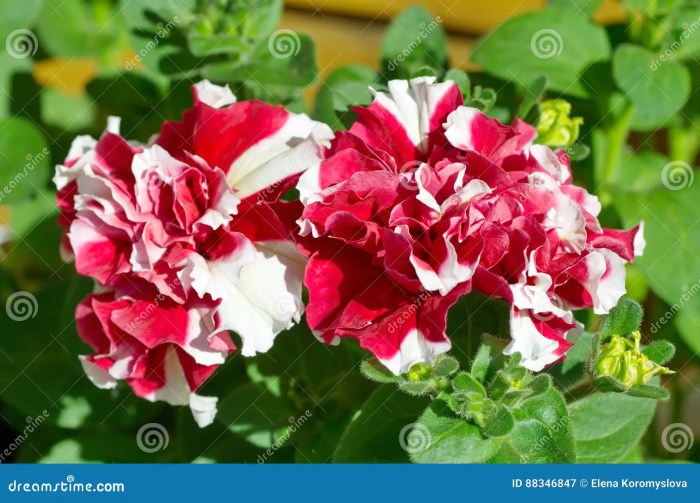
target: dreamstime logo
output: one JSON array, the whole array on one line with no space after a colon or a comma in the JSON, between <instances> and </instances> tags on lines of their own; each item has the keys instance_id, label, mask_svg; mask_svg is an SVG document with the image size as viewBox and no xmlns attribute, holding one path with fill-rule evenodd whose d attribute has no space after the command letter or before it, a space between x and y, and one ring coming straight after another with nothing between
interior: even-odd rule
<instances>
[{"instance_id":1,"label":"dreamstime logo","mask_svg":"<svg viewBox=\"0 0 700 503\"><path fill-rule=\"evenodd\" d=\"M126 331L132 335L137 328L158 310L161 302L168 298L166 294L161 291L157 294L152 302L147 304L145 308L140 311L137 316L134 317L132 321L128 322L125 327ZM170 290L175 290L175 288L181 286L181 282L179 278L175 278L172 283L167 283L167 288Z\"/></svg>"},{"instance_id":2,"label":"dreamstime logo","mask_svg":"<svg viewBox=\"0 0 700 503\"><path fill-rule=\"evenodd\" d=\"M398 173L400 176L400 185L409 190L419 190L419 180L424 187L426 180L423 178L427 176L427 171L419 169L423 163L422 161L414 160L406 163L398 169Z\"/></svg>"},{"instance_id":3,"label":"dreamstime logo","mask_svg":"<svg viewBox=\"0 0 700 503\"><path fill-rule=\"evenodd\" d=\"M568 428L571 419L568 415L560 418L551 428L551 434L547 434L540 437L539 439L530 449L526 454L522 455L520 460L521 464L530 463L532 459L536 457L543 449L550 448L549 445L554 440L553 435L558 434L560 430ZM557 448L555 443L553 448Z\"/></svg>"},{"instance_id":4,"label":"dreamstime logo","mask_svg":"<svg viewBox=\"0 0 700 503\"><path fill-rule=\"evenodd\" d=\"M665 428L662 433L662 445L668 452L676 454L686 450L690 450L694 443L694 433L688 425L681 423L672 423Z\"/></svg>"},{"instance_id":5,"label":"dreamstime logo","mask_svg":"<svg viewBox=\"0 0 700 503\"><path fill-rule=\"evenodd\" d=\"M287 419L290 425L286 432L282 435L262 454L257 457L257 464L263 464L283 446L295 432L303 426L312 416L311 411L307 409L304 413L297 418L291 416Z\"/></svg>"},{"instance_id":6,"label":"dreamstime logo","mask_svg":"<svg viewBox=\"0 0 700 503\"><path fill-rule=\"evenodd\" d=\"M273 57L280 59L285 59L298 54L301 47L301 42L299 37L294 31L287 29L281 29L272 33L268 41L268 48Z\"/></svg>"},{"instance_id":7,"label":"dreamstime logo","mask_svg":"<svg viewBox=\"0 0 700 503\"><path fill-rule=\"evenodd\" d=\"M419 31L415 39L410 42L407 47L392 60L388 63L387 67L389 71L393 71L413 53L433 31L438 28L439 24L442 23L442 18L438 16L428 24L421 22L418 25Z\"/></svg>"},{"instance_id":8,"label":"dreamstime logo","mask_svg":"<svg viewBox=\"0 0 700 503\"><path fill-rule=\"evenodd\" d=\"M308 141L301 144L295 147L291 157L285 164L284 168L284 176L258 193L257 200L258 203L263 203L289 181L289 177L305 170L311 166L317 164L322 154L321 149L312 142Z\"/></svg>"},{"instance_id":9,"label":"dreamstime logo","mask_svg":"<svg viewBox=\"0 0 700 503\"><path fill-rule=\"evenodd\" d=\"M657 70L663 63L671 60L675 52L679 50L683 45L696 31L700 30L700 17L691 23L684 22L681 26L683 30L677 39L659 55L657 59L651 63L650 68L653 71Z\"/></svg>"},{"instance_id":10,"label":"dreamstime logo","mask_svg":"<svg viewBox=\"0 0 700 503\"><path fill-rule=\"evenodd\" d=\"M268 309L273 319L283 322L287 322L296 315L301 312L302 306L300 300L292 294L288 292L278 292L271 297L268 303Z\"/></svg>"},{"instance_id":11,"label":"dreamstime logo","mask_svg":"<svg viewBox=\"0 0 700 503\"><path fill-rule=\"evenodd\" d=\"M392 334L399 331L402 325L415 317L421 305L430 297L430 293L426 291L422 286L421 291L414 302L408 305L407 308L402 311L400 315L395 317L393 321L389 325L387 329L388 333Z\"/></svg>"},{"instance_id":12,"label":"dreamstime logo","mask_svg":"<svg viewBox=\"0 0 700 503\"><path fill-rule=\"evenodd\" d=\"M679 298L678 302L674 303L660 318L651 325L650 332L655 335L659 329L671 320L680 309L691 299L700 292L700 279L690 286L686 285L688 284L682 286L682 292L683 292Z\"/></svg>"},{"instance_id":13,"label":"dreamstime logo","mask_svg":"<svg viewBox=\"0 0 700 503\"><path fill-rule=\"evenodd\" d=\"M26 419L26 425L20 433L15 438L4 450L0 452L0 463L2 463L12 455L28 438L50 415L47 410L43 410L41 415L34 417L28 416Z\"/></svg>"},{"instance_id":14,"label":"dreamstime logo","mask_svg":"<svg viewBox=\"0 0 700 503\"><path fill-rule=\"evenodd\" d=\"M432 437L427 427L418 423L412 423L403 427L399 435L399 441L401 448L410 454L414 454L424 451L432 442Z\"/></svg>"},{"instance_id":15,"label":"dreamstime logo","mask_svg":"<svg viewBox=\"0 0 700 503\"><path fill-rule=\"evenodd\" d=\"M141 63L146 56L159 45L162 39L166 38L176 25L180 23L180 19L179 16L174 16L173 20L165 24L159 21L156 25L157 32L152 39L147 42L145 46L141 48L137 54L125 64L125 69L130 72L136 66Z\"/></svg>"},{"instance_id":16,"label":"dreamstime logo","mask_svg":"<svg viewBox=\"0 0 700 503\"><path fill-rule=\"evenodd\" d=\"M689 164L683 161L672 161L664 166L661 177L663 185L670 190L677 191L691 186L694 180L694 170Z\"/></svg>"},{"instance_id":17,"label":"dreamstime logo","mask_svg":"<svg viewBox=\"0 0 700 503\"><path fill-rule=\"evenodd\" d=\"M537 297L533 304L532 312L532 316L536 319L542 322L547 322L558 316L554 313L564 309L564 302L558 295L552 292L547 292L546 295Z\"/></svg>"},{"instance_id":18,"label":"dreamstime logo","mask_svg":"<svg viewBox=\"0 0 700 503\"><path fill-rule=\"evenodd\" d=\"M521 185L521 190L517 191L517 198L521 203L525 203L531 199L534 194L541 190L544 183L541 179L537 177L533 177L529 183Z\"/></svg>"},{"instance_id":19,"label":"dreamstime logo","mask_svg":"<svg viewBox=\"0 0 700 503\"><path fill-rule=\"evenodd\" d=\"M560 55L563 50L563 39L558 31L551 29L543 29L536 32L531 39L531 50L535 56L541 59L548 59Z\"/></svg>"},{"instance_id":20,"label":"dreamstime logo","mask_svg":"<svg viewBox=\"0 0 700 503\"><path fill-rule=\"evenodd\" d=\"M149 170L144 172L143 172L141 177L137 181L141 188L145 188L146 191L157 190L161 189L165 187L171 183L171 181L163 178L160 174L153 170Z\"/></svg>"},{"instance_id":21,"label":"dreamstime logo","mask_svg":"<svg viewBox=\"0 0 700 503\"><path fill-rule=\"evenodd\" d=\"M6 302L6 313L13 321L24 321L30 318L34 318L38 311L38 303L35 297L31 293L24 291L18 291L9 296Z\"/></svg>"},{"instance_id":22,"label":"dreamstime logo","mask_svg":"<svg viewBox=\"0 0 700 503\"><path fill-rule=\"evenodd\" d=\"M37 52L38 46L38 41L36 36L32 31L25 29L18 29L11 32L6 39L6 51L13 59L22 59L33 55Z\"/></svg>"},{"instance_id":23,"label":"dreamstime logo","mask_svg":"<svg viewBox=\"0 0 700 503\"><path fill-rule=\"evenodd\" d=\"M25 159L26 161L22 170L17 172L13 178L4 186L0 190L0 202L18 186L22 183L29 174L50 155L50 151L46 146L40 152L35 155L30 153L26 154Z\"/></svg>"},{"instance_id":24,"label":"dreamstime logo","mask_svg":"<svg viewBox=\"0 0 700 503\"><path fill-rule=\"evenodd\" d=\"M169 436L168 432L164 426L158 423L149 423L142 426L138 431L136 437L137 444L140 450L146 453L153 453L160 450L165 450L169 443Z\"/></svg>"}]
</instances>

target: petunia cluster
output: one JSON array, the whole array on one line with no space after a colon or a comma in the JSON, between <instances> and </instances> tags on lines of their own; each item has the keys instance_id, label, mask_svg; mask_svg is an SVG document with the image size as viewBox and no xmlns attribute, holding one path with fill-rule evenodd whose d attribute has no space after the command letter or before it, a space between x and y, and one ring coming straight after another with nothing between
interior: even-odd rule
<instances>
[{"instance_id":1,"label":"petunia cluster","mask_svg":"<svg viewBox=\"0 0 700 503\"><path fill-rule=\"evenodd\" d=\"M125 379L139 397L191 407L200 426L213 421L217 399L195 393L235 348L230 331L240 337L244 357L269 350L277 334L299 322L305 308L307 324L326 344L353 337L395 374L407 372L415 363L430 363L452 346L445 329L448 312L461 296L477 291L509 303L511 340L505 353L521 352L523 365L536 372L562 359L571 345L569 338L580 329L572 311L591 307L598 314L608 313L625 292L625 264L644 251L643 224L627 231L603 229L597 218L601 208L598 199L573 183L567 152L536 143L537 130L517 119L509 126L464 105L457 85L424 77L388 83L388 92L376 92L372 105L353 109L358 118L349 130L335 132L303 115L257 101L237 102L229 90L204 81L194 86L194 107L184 113L181 122L167 122L149 145L132 144L119 135L119 122L112 118L102 138L77 137L65 163L56 170L61 225L66 229L62 249L65 259L74 259L77 272L95 279L95 291L76 308L77 331L95 352L81 358L86 372L99 387L111 387ZM297 185L299 199L281 198ZM302 282L308 290L308 305L302 305Z\"/></svg>"},{"instance_id":2,"label":"petunia cluster","mask_svg":"<svg viewBox=\"0 0 700 503\"><path fill-rule=\"evenodd\" d=\"M74 141L65 164L57 167L54 181L57 187L60 223L66 230L61 249L65 259L74 261L78 272L95 280L95 292L82 301L75 312L80 336L95 352L82 358L84 370L98 387L112 388L125 379L139 397L190 406L199 425L210 424L216 411L216 399L194 393L235 348L228 330L236 332L242 341L241 354L248 356L269 350L276 335L299 321L303 311L301 294L304 260L294 244L295 219L300 215L299 202L285 202L279 197L295 184L299 174L320 159L322 149L333 136L329 128L306 117L257 101L237 102L230 90L203 81L194 87L194 107L184 113L182 122L165 122L161 131L147 146L130 143L119 134L119 120L111 118L107 130L99 140L81 136Z\"/></svg>"},{"instance_id":3,"label":"petunia cluster","mask_svg":"<svg viewBox=\"0 0 700 503\"><path fill-rule=\"evenodd\" d=\"M303 174L298 185L305 208L300 221L303 249L309 259L304 280L309 292L307 319L310 327L328 344L346 337L354 338L396 374L403 373L416 363L429 363L452 346L445 332L447 313L459 297L475 290L510 303L510 329L512 340L505 353L521 352L523 365L536 372L561 359L570 347L569 336L579 329L571 310L589 308L605 315L625 293L624 264L643 252L644 243L641 225L626 232L601 228L597 216L601 208L597 198L574 184L566 152L535 143L536 129L517 119L509 127L473 108L464 106L459 88L452 82L436 83L432 77L389 82L388 93L378 92L368 108L356 108L357 120L348 131L338 132L321 162Z\"/></svg>"}]
</instances>

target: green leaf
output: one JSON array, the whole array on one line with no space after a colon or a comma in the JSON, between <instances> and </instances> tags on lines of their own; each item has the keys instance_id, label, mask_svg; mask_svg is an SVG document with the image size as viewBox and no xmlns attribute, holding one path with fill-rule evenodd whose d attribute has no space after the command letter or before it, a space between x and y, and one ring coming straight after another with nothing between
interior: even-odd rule
<instances>
[{"instance_id":1,"label":"green leaf","mask_svg":"<svg viewBox=\"0 0 700 503\"><path fill-rule=\"evenodd\" d=\"M549 88L555 91L582 97L589 95L591 91L581 76L593 63L606 60L610 57L610 46L604 29L594 24L584 16L567 9L552 8L539 12L532 12L507 20L492 32L480 39L472 53L472 60L484 68L487 73L508 81L514 81L526 88L538 75L545 75L549 80Z\"/></svg>"},{"instance_id":2,"label":"green leaf","mask_svg":"<svg viewBox=\"0 0 700 503\"><path fill-rule=\"evenodd\" d=\"M530 381L527 385L531 392L531 396L534 396L546 393L552 386L552 378L550 375L542 373L544 374L539 374L534 377Z\"/></svg>"},{"instance_id":3,"label":"green leaf","mask_svg":"<svg viewBox=\"0 0 700 503\"><path fill-rule=\"evenodd\" d=\"M40 98L41 102L41 112L42 122L58 127L63 130L68 131L76 131L88 129L94 123L97 112L97 108L86 92L78 96L73 96L51 88L46 88L42 90Z\"/></svg>"},{"instance_id":4,"label":"green leaf","mask_svg":"<svg viewBox=\"0 0 700 503\"><path fill-rule=\"evenodd\" d=\"M601 391L606 392L613 392L622 393L628 391L624 384L614 378L610 376L603 376L601 377L596 377L595 382L596 387Z\"/></svg>"},{"instance_id":5,"label":"green leaf","mask_svg":"<svg viewBox=\"0 0 700 503\"><path fill-rule=\"evenodd\" d=\"M481 429L482 434L488 437L502 437L508 434L514 428L515 422L514 417L506 406L502 404L495 404L495 407L484 416L484 423Z\"/></svg>"},{"instance_id":6,"label":"green leaf","mask_svg":"<svg viewBox=\"0 0 700 503\"><path fill-rule=\"evenodd\" d=\"M592 347L592 341L593 337L591 333L585 332L578 337L570 339L574 344L566 354L566 358L562 365L562 372L566 373L575 367L582 364L587 364L589 360Z\"/></svg>"},{"instance_id":7,"label":"green leaf","mask_svg":"<svg viewBox=\"0 0 700 503\"><path fill-rule=\"evenodd\" d=\"M461 372L455 376L453 380L453 387L455 391L467 393L476 393L486 397L486 391L482 384L471 375L465 372Z\"/></svg>"},{"instance_id":8,"label":"green leaf","mask_svg":"<svg viewBox=\"0 0 700 503\"><path fill-rule=\"evenodd\" d=\"M671 342L664 340L657 340L645 347L642 351L648 358L660 365L663 365L672 359L675 353L675 347Z\"/></svg>"},{"instance_id":9,"label":"green leaf","mask_svg":"<svg viewBox=\"0 0 700 503\"><path fill-rule=\"evenodd\" d=\"M353 419L344 433L333 458L333 462L346 463L408 462L408 448L421 439L409 435L417 418L428 403L427 399L412 397L402 393L395 386L385 385L377 389L362 406Z\"/></svg>"},{"instance_id":10,"label":"green leaf","mask_svg":"<svg viewBox=\"0 0 700 503\"><path fill-rule=\"evenodd\" d=\"M594 393L570 405L578 463L613 463L620 460L637 444L652 420L657 402L646 398L639 398L617 393Z\"/></svg>"},{"instance_id":11,"label":"green leaf","mask_svg":"<svg viewBox=\"0 0 700 503\"><path fill-rule=\"evenodd\" d=\"M586 159L590 155L591 149L587 145L580 143L575 143L575 144L566 149L567 154L572 162L582 161Z\"/></svg>"},{"instance_id":12,"label":"green leaf","mask_svg":"<svg viewBox=\"0 0 700 503\"><path fill-rule=\"evenodd\" d=\"M447 46L446 37L440 25L440 18L434 18L424 7L414 6L405 10L391 22L385 33L381 46L381 64L382 74L389 80L399 78L408 78L415 71L427 66L435 69L439 75L447 69Z\"/></svg>"},{"instance_id":13,"label":"green leaf","mask_svg":"<svg viewBox=\"0 0 700 503\"><path fill-rule=\"evenodd\" d=\"M627 395L636 397L649 398L649 399L667 401L670 397L670 393L664 387L643 384L632 387L627 391Z\"/></svg>"},{"instance_id":14,"label":"green leaf","mask_svg":"<svg viewBox=\"0 0 700 503\"><path fill-rule=\"evenodd\" d=\"M42 133L30 122L23 118L15 118L0 122L1 133L0 138L0 168L0 204L9 204L23 200L43 189L49 179L49 169L51 158L46 141Z\"/></svg>"},{"instance_id":15,"label":"green leaf","mask_svg":"<svg viewBox=\"0 0 700 503\"><path fill-rule=\"evenodd\" d=\"M258 383L247 383L235 389L220 401L218 405L217 421L227 426L229 430L244 437L253 445L264 448L269 448L283 437L287 436L291 424L293 424L296 417L293 405L282 396L276 396L272 390Z\"/></svg>"},{"instance_id":16,"label":"green leaf","mask_svg":"<svg viewBox=\"0 0 700 503\"><path fill-rule=\"evenodd\" d=\"M184 22L190 19L195 11L197 0L130 0L119 5L119 10L132 27L136 27L148 29L153 29L154 22L152 14L157 14L160 19L167 20L180 19Z\"/></svg>"},{"instance_id":17,"label":"green leaf","mask_svg":"<svg viewBox=\"0 0 700 503\"><path fill-rule=\"evenodd\" d=\"M617 335L626 336L638 330L642 320L643 312L641 305L634 300L624 296L612 310L604 318L601 326L600 333L603 339Z\"/></svg>"},{"instance_id":18,"label":"green leaf","mask_svg":"<svg viewBox=\"0 0 700 503\"><path fill-rule=\"evenodd\" d=\"M614 173L614 181L617 193L647 193L659 188L663 188L663 179L661 175L664 166L669 163L669 159L661 154L651 151L645 151L631 155L625 156L625 162L621 163L616 173Z\"/></svg>"},{"instance_id":19,"label":"green leaf","mask_svg":"<svg viewBox=\"0 0 700 503\"><path fill-rule=\"evenodd\" d=\"M443 377L447 377L457 372L460 367L459 363L457 359L448 355L441 355L437 360L433 366L433 373L438 376Z\"/></svg>"},{"instance_id":20,"label":"green leaf","mask_svg":"<svg viewBox=\"0 0 700 503\"><path fill-rule=\"evenodd\" d=\"M471 90L470 85L470 80L468 74L464 70L457 68L451 68L446 72L443 80L445 81L450 80L455 82L455 83L460 89L462 93L465 98L465 100L469 98Z\"/></svg>"},{"instance_id":21,"label":"green leaf","mask_svg":"<svg viewBox=\"0 0 700 503\"><path fill-rule=\"evenodd\" d=\"M541 463L563 463L575 461L573 436L565 401L561 394L552 388L548 392L525 401L520 405L510 411L514 420L513 428L507 435L496 437L484 437L479 427L455 416L444 399L438 399L426 410L418 421L419 430L423 435L425 441L411 453L411 458L414 462L425 463L516 463L520 462Z\"/></svg>"},{"instance_id":22,"label":"green leaf","mask_svg":"<svg viewBox=\"0 0 700 503\"><path fill-rule=\"evenodd\" d=\"M535 77L529 85L525 88L522 101L518 109L518 116L521 118L526 119L532 110L542 98L544 94L548 81L547 77L544 75L540 75Z\"/></svg>"},{"instance_id":23,"label":"green leaf","mask_svg":"<svg viewBox=\"0 0 700 503\"><path fill-rule=\"evenodd\" d=\"M316 51L315 44L311 38L306 35L293 33L290 37L289 45L280 46L277 56L271 54L267 44L260 46L252 56L250 61L243 64L233 64L229 61L217 63L209 63L202 68L202 74L205 78L217 82L237 82L244 83L252 89L263 88L270 86L298 87L302 88L310 84L317 78L318 72L315 55Z\"/></svg>"},{"instance_id":24,"label":"green leaf","mask_svg":"<svg viewBox=\"0 0 700 503\"><path fill-rule=\"evenodd\" d=\"M634 105L634 116L632 126L635 130L647 131L662 126L679 111L690 94L691 86L691 79L688 70L681 64L673 62L667 62L657 65L655 55L647 49L629 44L623 44L616 48L613 58L613 76L616 83Z\"/></svg>"},{"instance_id":25,"label":"green leaf","mask_svg":"<svg viewBox=\"0 0 700 503\"><path fill-rule=\"evenodd\" d=\"M36 26L41 48L45 52L55 56L67 58L85 57L102 58L109 52L121 52L128 49L128 34L116 9L112 12L113 6L104 2L96 6L85 4L79 0L44 0L44 7L41 12Z\"/></svg>"},{"instance_id":26,"label":"green leaf","mask_svg":"<svg viewBox=\"0 0 700 503\"><path fill-rule=\"evenodd\" d=\"M471 375L477 380L482 383L486 380L491 359L490 353L491 347L485 344L480 346L472 363L471 368Z\"/></svg>"},{"instance_id":27,"label":"green leaf","mask_svg":"<svg viewBox=\"0 0 700 503\"><path fill-rule=\"evenodd\" d=\"M367 105L371 102L372 98L369 86L377 87L379 76L375 70L367 67L356 65L348 65L336 69L327 76L316 97L315 112L318 119L328 124L334 129L343 128L338 112L344 112L356 105Z\"/></svg>"},{"instance_id":28,"label":"green leaf","mask_svg":"<svg viewBox=\"0 0 700 503\"><path fill-rule=\"evenodd\" d=\"M436 463L441 464L458 463L516 462L520 459L505 437L484 438L478 427L454 415L444 400L438 399L432 403L421 416L417 422L417 430L421 435L416 435L421 441L414 444L410 453L411 461L418 463Z\"/></svg>"},{"instance_id":29,"label":"green leaf","mask_svg":"<svg viewBox=\"0 0 700 503\"><path fill-rule=\"evenodd\" d=\"M519 454L521 463L573 463L576 459L576 451L570 415L567 409L566 402L562 394L552 387L548 391L521 402L518 407L512 410L516 422L513 430L508 437L513 447Z\"/></svg>"},{"instance_id":30,"label":"green leaf","mask_svg":"<svg viewBox=\"0 0 700 503\"><path fill-rule=\"evenodd\" d=\"M434 389L432 383L427 381L408 381L400 384L399 387L402 391L410 395L417 396L421 396L428 395Z\"/></svg>"},{"instance_id":31,"label":"green leaf","mask_svg":"<svg viewBox=\"0 0 700 503\"><path fill-rule=\"evenodd\" d=\"M43 1L41 0L27 0L19 3L14 0L0 0L0 10L3 14L0 20L0 39L6 44L8 35L13 31L22 29L26 30L32 28L41 10Z\"/></svg>"},{"instance_id":32,"label":"green leaf","mask_svg":"<svg viewBox=\"0 0 700 503\"><path fill-rule=\"evenodd\" d=\"M57 217L57 211L55 197L55 193L48 190L42 190L33 196L11 204L10 211L10 225L13 238L23 238L40 226L45 221L50 221L53 225L53 216Z\"/></svg>"},{"instance_id":33,"label":"green leaf","mask_svg":"<svg viewBox=\"0 0 700 503\"><path fill-rule=\"evenodd\" d=\"M187 38L189 50L195 57L204 58L214 55L231 53L236 54L251 52L254 48L246 41L241 39L238 34L224 34L202 35L190 31Z\"/></svg>"},{"instance_id":34,"label":"green leaf","mask_svg":"<svg viewBox=\"0 0 700 503\"><path fill-rule=\"evenodd\" d=\"M693 63L700 55L700 41L694 34L698 27L698 21L700 18L700 8L696 7L686 8L680 10L673 16L671 29L666 39L662 45L662 50L660 56L674 60L687 60Z\"/></svg>"},{"instance_id":35,"label":"green leaf","mask_svg":"<svg viewBox=\"0 0 700 503\"><path fill-rule=\"evenodd\" d=\"M368 358L370 359L363 360L360 365L360 370L364 376L373 381L380 383L396 383L402 380L401 376L396 376L390 373L379 361L374 358Z\"/></svg>"},{"instance_id":36,"label":"green leaf","mask_svg":"<svg viewBox=\"0 0 700 503\"><path fill-rule=\"evenodd\" d=\"M643 219L646 225L645 234L654 238L648 240L644 255L636 260L636 266L644 275L653 291L671 307L663 316L651 320L651 330L653 334L673 319L684 342L695 351L700 351L700 338L697 333L700 326L700 295L695 294L700 276L700 263L696 256L700 246L700 233L691 231L700 219L700 183L690 183L693 174L689 166L677 165L671 169L678 169L678 185L672 185L666 172L665 182L676 191L663 186L645 193L626 193L619 191L614 203L627 227L634 225ZM659 179L663 176L664 166L655 165Z\"/></svg>"}]
</instances>

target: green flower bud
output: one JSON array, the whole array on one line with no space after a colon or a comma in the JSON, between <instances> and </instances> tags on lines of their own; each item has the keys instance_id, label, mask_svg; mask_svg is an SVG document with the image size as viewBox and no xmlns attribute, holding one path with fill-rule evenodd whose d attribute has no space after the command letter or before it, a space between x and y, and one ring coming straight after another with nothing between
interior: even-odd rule
<instances>
[{"instance_id":1,"label":"green flower bud","mask_svg":"<svg viewBox=\"0 0 700 503\"><path fill-rule=\"evenodd\" d=\"M638 331L632 334L634 341L618 335L614 335L611 340L602 346L600 356L596 369L599 376L610 376L628 388L649 382L655 375L672 374L671 370L656 363L643 354L640 347L641 335Z\"/></svg>"},{"instance_id":2,"label":"green flower bud","mask_svg":"<svg viewBox=\"0 0 700 503\"><path fill-rule=\"evenodd\" d=\"M408 381L421 381L429 379L432 375L432 367L424 365L420 363L415 363L409 370L406 376Z\"/></svg>"},{"instance_id":3,"label":"green flower bud","mask_svg":"<svg viewBox=\"0 0 700 503\"><path fill-rule=\"evenodd\" d=\"M538 142L551 147L561 147L566 148L573 144L578 138L580 125L583 124L583 118L579 117L570 117L571 109L571 104L564 100L560 99L548 100L541 103L541 113L539 122L537 126Z\"/></svg>"}]
</instances>

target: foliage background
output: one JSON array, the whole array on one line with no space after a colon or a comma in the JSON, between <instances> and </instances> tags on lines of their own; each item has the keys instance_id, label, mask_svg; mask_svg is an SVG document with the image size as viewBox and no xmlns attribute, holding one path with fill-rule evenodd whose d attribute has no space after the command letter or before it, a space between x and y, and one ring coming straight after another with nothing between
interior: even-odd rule
<instances>
[{"instance_id":1,"label":"foliage background","mask_svg":"<svg viewBox=\"0 0 700 503\"><path fill-rule=\"evenodd\" d=\"M700 183L693 183L700 141L700 23L700 3L693 0L624 1L564 0L518 2L428 1L420 8L403 11L411 2L392 1L381 9L374 2L290 1L285 14L277 0L0 0L0 41L6 42L0 59L0 187L11 188L0 195L0 358L0 447L15 445L3 462L406 462L409 455L400 443L401 431L426 408L426 401L368 381L357 372L364 353L351 343L331 348L316 341L303 324L280 336L271 353L246 360L235 354L205 386L206 393L221 397L217 422L206 430L197 429L188 410L137 400L125 386L109 392L96 389L83 374L76 356L88 350L75 333L74 307L92 285L59 259L55 199L50 181L54 165L64 159L73 138L79 134L101 135L108 115L121 115L123 136L145 142L165 119L175 119L190 103L190 84L202 78L229 84L239 99L256 98L283 104L340 128L351 122L350 103L369 103L368 84L380 89L390 78L404 78L426 70L459 81L472 104L505 121L534 104L529 119L536 120L538 100L563 95L585 121L579 142L592 148L592 154L573 166L576 180L598 194L604 205L603 224L626 227L642 218L647 222L647 254L628 270L628 292L647 309L642 331L647 340L661 336L676 343L678 351L670 366L679 372L664 380L673 397L653 410L653 406L632 407L636 430L603 413L625 405L600 395L587 423L578 422L579 461L699 460L700 448L692 443L678 453L663 447L667 424L681 424L700 434L700 294ZM484 333L504 337L506 317L500 305L471 295L450 312L450 331L456 346L453 354L464 362L473 355ZM551 372L569 400L575 401L582 364L573 363ZM16 292L29 292L36 302L26 320L12 319L5 308ZM160 424L166 440L155 451L137 440L142 426ZM553 29L554 56L540 57L534 35ZM601 458L600 445L626 435L616 451ZM26 427L43 414L47 419L26 436ZM672 49L668 62L658 59ZM596 319L582 319L592 328Z\"/></svg>"}]
</instances>

